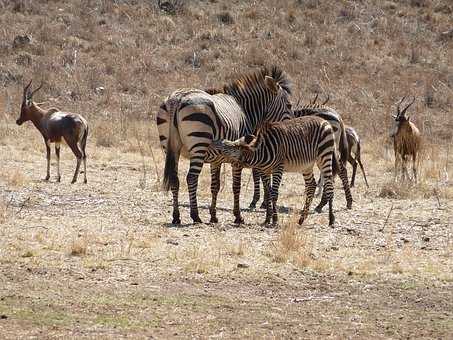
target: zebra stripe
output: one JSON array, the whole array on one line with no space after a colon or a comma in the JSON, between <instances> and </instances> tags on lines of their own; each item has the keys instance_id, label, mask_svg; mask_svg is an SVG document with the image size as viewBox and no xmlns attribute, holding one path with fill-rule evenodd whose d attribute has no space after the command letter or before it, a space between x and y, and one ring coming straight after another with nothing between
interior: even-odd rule
<instances>
[{"instance_id":1,"label":"zebra stripe","mask_svg":"<svg viewBox=\"0 0 453 340\"><path fill-rule=\"evenodd\" d=\"M213 140L222 139L236 139L255 130L256 125L264 121L278 121L293 117L288 97L291 91L289 81L283 71L275 66L271 68L265 68L258 72L243 75L221 90L216 89L204 91L195 89L180 89L173 92L159 108L156 120L161 145L166 154L166 158L164 174L164 188L172 190L173 198L173 223L180 223L180 217L178 205L178 197L179 183L177 172L179 156L182 155L190 160L190 165L187 180L190 203L190 214L194 222L200 222L197 204L197 194L198 176L205 162L211 163L211 190L212 198L210 211L211 215L211 222L217 222L216 211L217 194L219 190L220 166L226 159L210 147ZM239 224L242 220L239 207L240 183L240 175L242 168L233 165L233 190L235 202L234 208L235 222Z\"/></svg>"},{"instance_id":2,"label":"zebra stripe","mask_svg":"<svg viewBox=\"0 0 453 340\"><path fill-rule=\"evenodd\" d=\"M276 123L269 123L259 130L257 136L245 136L233 142L226 140L215 141L214 147L233 162L238 162L245 167L252 167L261 175L266 189L269 193L271 199L267 201L266 219L264 223L269 223L272 215L272 221L275 225L278 220L276 205L278 197L278 191L283 172L303 172L305 183L306 201L300 217L299 224L303 223L307 217L311 203L313 199L316 186L313 174L313 166L317 163L325 179L324 192L329 205L329 225L334 224L334 216L332 207L333 193L333 165L337 160L335 149L335 139L332 127L327 121L315 116L308 116ZM272 176L272 187L270 187L270 176Z\"/></svg>"}]
</instances>

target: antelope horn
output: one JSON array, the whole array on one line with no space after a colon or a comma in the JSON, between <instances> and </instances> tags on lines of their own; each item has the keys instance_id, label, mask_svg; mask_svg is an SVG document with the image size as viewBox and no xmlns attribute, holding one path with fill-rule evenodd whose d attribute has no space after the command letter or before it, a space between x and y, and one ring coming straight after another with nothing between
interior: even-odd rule
<instances>
[{"instance_id":1,"label":"antelope horn","mask_svg":"<svg viewBox=\"0 0 453 340\"><path fill-rule=\"evenodd\" d=\"M397 105L397 112L399 116L400 113L400 107L401 103L405 100L406 96L402 96L404 97L401 99Z\"/></svg>"},{"instance_id":2,"label":"antelope horn","mask_svg":"<svg viewBox=\"0 0 453 340\"><path fill-rule=\"evenodd\" d=\"M416 98L414 97L416 96L413 96L413 100L402 110L401 114L405 114L406 110L414 103Z\"/></svg>"},{"instance_id":3,"label":"antelope horn","mask_svg":"<svg viewBox=\"0 0 453 340\"><path fill-rule=\"evenodd\" d=\"M318 98L319 93L316 93L316 95L314 99L312 100L311 105L315 105L316 102Z\"/></svg>"},{"instance_id":4,"label":"antelope horn","mask_svg":"<svg viewBox=\"0 0 453 340\"><path fill-rule=\"evenodd\" d=\"M330 99L330 96L331 95L327 94L327 98L326 99L322 104L323 107L326 103L327 105L327 103Z\"/></svg>"},{"instance_id":5,"label":"antelope horn","mask_svg":"<svg viewBox=\"0 0 453 340\"><path fill-rule=\"evenodd\" d=\"M43 84L43 83L41 80L40 86L36 89L31 92L30 98L32 98L34 94L42 88Z\"/></svg>"},{"instance_id":6,"label":"antelope horn","mask_svg":"<svg viewBox=\"0 0 453 340\"><path fill-rule=\"evenodd\" d=\"M23 94L25 98L26 96L26 95L32 83L32 78L29 83L27 84L29 85L26 85L23 91Z\"/></svg>"}]
</instances>

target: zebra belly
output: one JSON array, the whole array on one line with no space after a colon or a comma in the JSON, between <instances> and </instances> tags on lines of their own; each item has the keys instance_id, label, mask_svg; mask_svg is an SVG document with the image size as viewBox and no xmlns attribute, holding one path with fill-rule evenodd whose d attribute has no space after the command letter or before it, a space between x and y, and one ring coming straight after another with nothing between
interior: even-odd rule
<instances>
[{"instance_id":1,"label":"zebra belly","mask_svg":"<svg viewBox=\"0 0 453 340\"><path fill-rule=\"evenodd\" d=\"M297 163L289 162L285 162L284 164L284 168L285 172L297 172L306 173L312 171L315 162L303 163Z\"/></svg>"}]
</instances>

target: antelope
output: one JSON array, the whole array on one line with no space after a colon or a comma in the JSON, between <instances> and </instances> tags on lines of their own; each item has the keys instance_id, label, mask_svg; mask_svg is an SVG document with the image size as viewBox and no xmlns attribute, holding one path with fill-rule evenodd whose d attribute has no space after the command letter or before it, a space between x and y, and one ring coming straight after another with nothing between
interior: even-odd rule
<instances>
[{"instance_id":1,"label":"antelope","mask_svg":"<svg viewBox=\"0 0 453 340\"><path fill-rule=\"evenodd\" d=\"M38 88L31 92L32 79L24 89L20 115L15 124L20 125L27 121L31 121L41 134L45 142L47 155L47 174L45 180L48 181L50 177L50 164L51 152L50 147L51 143L55 143L55 152L57 159L57 182L61 181L60 168L60 143L63 138L73 152L77 159L77 163L74 175L71 183L76 183L81 162L83 159L84 169L84 183L87 183L86 170L86 153L85 151L88 133L88 126L87 122L81 115L67 112L63 112L55 108L51 108L47 110L40 107L41 103L37 103L33 102L33 95L43 87L42 81Z\"/></svg>"},{"instance_id":2,"label":"antelope","mask_svg":"<svg viewBox=\"0 0 453 340\"><path fill-rule=\"evenodd\" d=\"M350 126L346 126L345 131L348 143L348 162L353 166L353 171L351 180L350 187L354 187L357 168L357 163L360 167L367 187L369 187L363 165L361 161L361 140L359 136L354 128Z\"/></svg>"},{"instance_id":3,"label":"antelope","mask_svg":"<svg viewBox=\"0 0 453 340\"><path fill-rule=\"evenodd\" d=\"M397 111L396 115L391 115L394 119L394 124L389 136L393 138L395 158L395 169L394 180L397 181L399 164L401 167L402 177L404 181L409 176L406 165L408 156L412 158L412 162L413 178L416 183L417 181L417 158L421 148L421 135L419 129L410 121L410 117L406 113L407 109L415 102L415 98L401 111L400 106L406 97L403 97L397 105Z\"/></svg>"}]
</instances>

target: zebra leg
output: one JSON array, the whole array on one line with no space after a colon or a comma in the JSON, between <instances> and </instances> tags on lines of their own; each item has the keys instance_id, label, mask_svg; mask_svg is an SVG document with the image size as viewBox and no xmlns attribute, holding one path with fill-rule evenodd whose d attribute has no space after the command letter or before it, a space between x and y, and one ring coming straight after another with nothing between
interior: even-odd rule
<instances>
[{"instance_id":1,"label":"zebra leg","mask_svg":"<svg viewBox=\"0 0 453 340\"><path fill-rule=\"evenodd\" d=\"M351 209L352 207L352 200L353 202L352 195L350 189L346 166L340 161L338 161L339 172L339 176L342 182L344 191L345 193L347 205L347 209ZM333 178L332 181L333 183Z\"/></svg>"},{"instance_id":2,"label":"zebra leg","mask_svg":"<svg viewBox=\"0 0 453 340\"><path fill-rule=\"evenodd\" d=\"M211 190L212 200L210 210L211 217L210 222L213 223L218 223L218 220L216 216L216 210L217 196L220 189L220 181L221 163L211 163Z\"/></svg>"},{"instance_id":3,"label":"zebra leg","mask_svg":"<svg viewBox=\"0 0 453 340\"><path fill-rule=\"evenodd\" d=\"M190 160L190 165L187 177L187 183L189 192L190 208L190 215L194 223L202 223L202 222L199 216L197 201L197 194L198 178L203 166L203 160L201 160L197 157Z\"/></svg>"},{"instance_id":4,"label":"zebra leg","mask_svg":"<svg viewBox=\"0 0 453 340\"><path fill-rule=\"evenodd\" d=\"M172 224L181 224L179 208L179 179L176 175L176 180L174 184L171 188L173 199L173 215Z\"/></svg>"},{"instance_id":5,"label":"zebra leg","mask_svg":"<svg viewBox=\"0 0 453 340\"><path fill-rule=\"evenodd\" d=\"M267 209L269 202L269 198L270 190L268 191L264 190L263 196L263 200L261 205L260 206L261 209Z\"/></svg>"},{"instance_id":6,"label":"zebra leg","mask_svg":"<svg viewBox=\"0 0 453 340\"><path fill-rule=\"evenodd\" d=\"M266 195L269 196L271 195L270 190L271 192L270 180L270 176L268 175L263 174L261 178L262 178L264 189ZM271 202L269 199L265 201L267 205L266 208L266 215L264 224L266 225L270 223L272 214L273 213L272 210Z\"/></svg>"},{"instance_id":7,"label":"zebra leg","mask_svg":"<svg viewBox=\"0 0 453 340\"><path fill-rule=\"evenodd\" d=\"M299 220L299 225L302 225L303 223L306 219L309 213L309 211L315 192L317 185L316 181L312 172L309 173L305 173L303 174L305 183L305 194L306 198L304 207L302 211L301 216ZM324 189L323 196L325 191Z\"/></svg>"},{"instance_id":8,"label":"zebra leg","mask_svg":"<svg viewBox=\"0 0 453 340\"><path fill-rule=\"evenodd\" d=\"M329 226L331 226L332 227L335 221L335 218L333 212L333 198L334 194L333 179L332 177L326 176L326 181L324 187L324 192L326 192L326 199L328 200L329 206Z\"/></svg>"},{"instance_id":9,"label":"zebra leg","mask_svg":"<svg viewBox=\"0 0 453 340\"><path fill-rule=\"evenodd\" d=\"M240 199L241 177L242 170L243 168L236 165L232 165L233 179L233 186L234 204L233 211L235 218L234 224L240 224L244 222L242 216L241 216L239 199Z\"/></svg>"},{"instance_id":10,"label":"zebra leg","mask_svg":"<svg viewBox=\"0 0 453 340\"><path fill-rule=\"evenodd\" d=\"M351 182L350 186L351 188L354 187L356 174L357 168L357 162L355 158L350 157L348 161L352 166L353 171L352 174Z\"/></svg>"},{"instance_id":11,"label":"zebra leg","mask_svg":"<svg viewBox=\"0 0 453 340\"><path fill-rule=\"evenodd\" d=\"M254 188L254 192L252 200L249 206L249 209L255 209L256 207L256 203L259 201L260 197L260 180L261 176L260 175L256 169L252 169L252 173Z\"/></svg>"},{"instance_id":12,"label":"zebra leg","mask_svg":"<svg viewBox=\"0 0 453 340\"><path fill-rule=\"evenodd\" d=\"M322 174L321 172L317 185L317 190L315 196L317 197L321 196L322 192L323 194L324 179Z\"/></svg>"},{"instance_id":13,"label":"zebra leg","mask_svg":"<svg viewBox=\"0 0 453 340\"><path fill-rule=\"evenodd\" d=\"M280 185L283 172L284 169L283 166L280 166L276 169L275 169L272 175L272 187L269 196L272 203L272 222L274 226L278 223L277 204L279 188Z\"/></svg>"}]
</instances>

